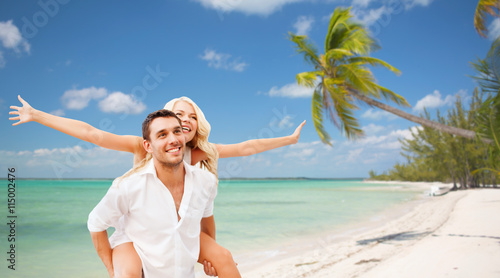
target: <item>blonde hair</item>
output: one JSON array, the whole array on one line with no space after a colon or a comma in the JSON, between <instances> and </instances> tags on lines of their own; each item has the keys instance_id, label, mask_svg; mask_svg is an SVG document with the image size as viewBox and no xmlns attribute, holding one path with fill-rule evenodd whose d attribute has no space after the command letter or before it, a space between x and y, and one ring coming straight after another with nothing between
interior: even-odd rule
<instances>
[{"instance_id":1,"label":"blonde hair","mask_svg":"<svg viewBox=\"0 0 500 278\"><path fill-rule=\"evenodd\" d=\"M192 140L186 143L187 146L191 147L192 151L197 148L206 153L207 159L200 162L200 168L204 168L212 173L217 177L217 168L218 154L217 150L214 145L208 142L208 138L210 133L211 127L209 123L206 119L204 114L194 101L187 97L183 96L183 97L173 99L165 104L164 109L173 111L173 108L177 102L182 101L191 104L197 116L197 120L198 126L196 133Z\"/></svg>"}]
</instances>

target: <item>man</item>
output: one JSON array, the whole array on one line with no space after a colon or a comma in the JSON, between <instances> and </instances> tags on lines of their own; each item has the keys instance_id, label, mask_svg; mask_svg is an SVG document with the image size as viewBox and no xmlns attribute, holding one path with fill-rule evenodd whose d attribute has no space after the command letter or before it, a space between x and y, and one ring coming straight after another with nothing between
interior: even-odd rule
<instances>
[{"instance_id":1,"label":"man","mask_svg":"<svg viewBox=\"0 0 500 278\"><path fill-rule=\"evenodd\" d=\"M210 235L215 233L213 221L213 201L217 192L217 184L215 176L207 171L191 166L183 162L185 141L180 120L169 110L159 110L148 115L143 124L144 149L154 157L143 166L138 166L120 178L116 179L105 196L89 215L88 227L98 254L107 268L109 273L113 276L113 268L111 248L107 235L106 229L117 224L118 219L125 233L132 242L142 262L144 277L194 277L194 266L198 258L199 250L200 220L203 230Z\"/></svg>"}]
</instances>

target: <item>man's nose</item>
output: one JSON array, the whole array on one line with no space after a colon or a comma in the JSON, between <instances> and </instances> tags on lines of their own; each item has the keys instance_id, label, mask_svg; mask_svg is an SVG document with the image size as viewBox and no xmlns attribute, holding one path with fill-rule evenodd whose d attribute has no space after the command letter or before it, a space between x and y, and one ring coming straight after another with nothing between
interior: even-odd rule
<instances>
[{"instance_id":1,"label":"man's nose","mask_svg":"<svg viewBox=\"0 0 500 278\"><path fill-rule=\"evenodd\" d=\"M178 137L173 134L175 133L169 133L167 136L167 141L169 144L173 144L178 142L179 141Z\"/></svg>"}]
</instances>

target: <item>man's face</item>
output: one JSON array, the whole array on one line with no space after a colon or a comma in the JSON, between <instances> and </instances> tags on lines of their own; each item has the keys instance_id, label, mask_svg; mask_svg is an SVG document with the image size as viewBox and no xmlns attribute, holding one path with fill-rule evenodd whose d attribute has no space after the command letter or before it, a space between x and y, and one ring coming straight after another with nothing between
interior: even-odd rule
<instances>
[{"instance_id":1,"label":"man's face","mask_svg":"<svg viewBox=\"0 0 500 278\"><path fill-rule=\"evenodd\" d=\"M150 125L150 142L145 140L144 142L144 146L147 152L152 153L154 159L164 166L171 167L175 167L182 163L184 154L185 142L185 138L183 132L182 127L177 119L172 117L161 117L153 120Z\"/></svg>"}]
</instances>

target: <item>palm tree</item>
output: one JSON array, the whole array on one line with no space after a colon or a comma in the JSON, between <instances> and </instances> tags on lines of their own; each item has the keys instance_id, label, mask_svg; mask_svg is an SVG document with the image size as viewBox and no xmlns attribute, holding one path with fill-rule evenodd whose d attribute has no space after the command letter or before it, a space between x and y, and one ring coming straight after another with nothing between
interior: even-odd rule
<instances>
[{"instance_id":1,"label":"palm tree","mask_svg":"<svg viewBox=\"0 0 500 278\"><path fill-rule=\"evenodd\" d=\"M299 85L314 88L312 99L312 110L313 122L317 132L324 143L331 145L330 137L323 126L323 115L325 111L334 124L350 139L362 136L363 132L353 112L358 109L356 101L374 106L421 125L433 128L440 131L472 139L476 138L476 132L449 126L410 114L376 100L382 97L401 106L410 106L403 97L382 86L377 84L373 75L367 66L382 66L397 74L401 73L397 69L382 60L368 56L371 50L379 47L375 41L368 33L367 29L362 25L351 20L350 8L336 8L331 18L325 44L325 54L319 54L316 48L309 40L307 36L300 36L289 33L289 39L294 42L297 52L304 55L306 61L313 66L314 70L297 74L296 78Z\"/></svg>"},{"instance_id":2,"label":"palm tree","mask_svg":"<svg viewBox=\"0 0 500 278\"><path fill-rule=\"evenodd\" d=\"M480 137L488 139L492 141L494 146L490 151L491 164L491 168L480 169L474 172L475 173L481 172L483 170L496 172L500 177L500 38L497 38L492 44L487 56L485 59L479 59L475 62L471 63L478 75L473 78L477 80L482 91L488 93L488 97L481 107L477 111L477 130Z\"/></svg>"},{"instance_id":3,"label":"palm tree","mask_svg":"<svg viewBox=\"0 0 500 278\"><path fill-rule=\"evenodd\" d=\"M485 25L485 19L487 14L489 14L493 16L499 16L500 5L500 1L498 0L479 0L476 10L474 18L474 25L476 30L481 36L486 37L487 35L487 29Z\"/></svg>"}]
</instances>

